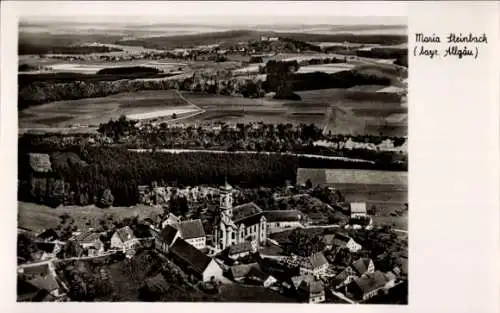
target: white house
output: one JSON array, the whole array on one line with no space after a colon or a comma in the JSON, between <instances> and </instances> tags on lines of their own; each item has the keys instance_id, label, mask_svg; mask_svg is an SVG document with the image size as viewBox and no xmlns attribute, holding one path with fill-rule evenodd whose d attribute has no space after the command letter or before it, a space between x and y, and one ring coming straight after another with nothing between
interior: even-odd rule
<instances>
[{"instance_id":1,"label":"white house","mask_svg":"<svg viewBox=\"0 0 500 313\"><path fill-rule=\"evenodd\" d=\"M367 206L365 202L354 202L350 204L351 214L351 218L355 218L366 217L367 215Z\"/></svg>"},{"instance_id":2,"label":"white house","mask_svg":"<svg viewBox=\"0 0 500 313\"><path fill-rule=\"evenodd\" d=\"M123 249L124 250L132 248L134 245L138 243L138 241L132 230L129 226L125 226L115 231L115 232L111 238L111 248L119 249Z\"/></svg>"},{"instance_id":3,"label":"white house","mask_svg":"<svg viewBox=\"0 0 500 313\"><path fill-rule=\"evenodd\" d=\"M267 233L270 234L283 231L289 229L298 228L302 228L306 222L305 216L301 212L297 210L273 210L271 211L264 211L263 213L266 218L267 222Z\"/></svg>"},{"instance_id":4,"label":"white house","mask_svg":"<svg viewBox=\"0 0 500 313\"><path fill-rule=\"evenodd\" d=\"M177 225L180 221L180 220L178 217L171 213L169 213L166 219L161 223L161 227L163 228L167 226L167 225L171 225L173 226Z\"/></svg>"}]
</instances>

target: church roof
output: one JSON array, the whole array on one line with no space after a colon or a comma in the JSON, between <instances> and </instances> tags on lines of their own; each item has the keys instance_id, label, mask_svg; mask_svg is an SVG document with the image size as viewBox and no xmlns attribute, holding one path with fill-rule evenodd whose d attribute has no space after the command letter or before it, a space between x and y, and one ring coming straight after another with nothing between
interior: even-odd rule
<instances>
[{"instance_id":1,"label":"church roof","mask_svg":"<svg viewBox=\"0 0 500 313\"><path fill-rule=\"evenodd\" d=\"M243 223L246 225L251 225L259 222L261 216L263 211L255 203L251 202L244 204L240 205L233 208L233 216L232 220L237 224Z\"/></svg>"}]
</instances>

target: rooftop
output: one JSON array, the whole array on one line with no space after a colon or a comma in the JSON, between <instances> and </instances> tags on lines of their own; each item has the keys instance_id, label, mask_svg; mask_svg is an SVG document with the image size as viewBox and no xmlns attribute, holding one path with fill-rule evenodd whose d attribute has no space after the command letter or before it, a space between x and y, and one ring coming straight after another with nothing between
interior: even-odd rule
<instances>
[{"instance_id":1,"label":"rooftop","mask_svg":"<svg viewBox=\"0 0 500 313\"><path fill-rule=\"evenodd\" d=\"M75 240L81 243L90 243L95 241L100 240L100 235L99 233L91 232L82 232L74 237Z\"/></svg>"},{"instance_id":2,"label":"rooftop","mask_svg":"<svg viewBox=\"0 0 500 313\"><path fill-rule=\"evenodd\" d=\"M370 258L361 258L353 262L352 266L355 271L360 275L362 275L367 272L369 266L372 261Z\"/></svg>"},{"instance_id":3,"label":"rooftop","mask_svg":"<svg viewBox=\"0 0 500 313\"><path fill-rule=\"evenodd\" d=\"M365 294L377 289L384 287L387 282L387 280L385 276L382 272L378 271L377 271L373 273L369 273L361 277L354 280L354 284Z\"/></svg>"},{"instance_id":4,"label":"rooftop","mask_svg":"<svg viewBox=\"0 0 500 313\"><path fill-rule=\"evenodd\" d=\"M197 273L201 275L210 263L212 259L188 243L184 240L179 238L175 242L171 247L171 251L174 255L182 260L187 263L186 265L190 266Z\"/></svg>"},{"instance_id":5,"label":"rooftop","mask_svg":"<svg viewBox=\"0 0 500 313\"><path fill-rule=\"evenodd\" d=\"M240 222L249 217L262 213L262 210L254 203L252 202L240 205L233 208L233 221L236 222Z\"/></svg>"},{"instance_id":6,"label":"rooftop","mask_svg":"<svg viewBox=\"0 0 500 313\"><path fill-rule=\"evenodd\" d=\"M244 264L231 266L231 270L230 270L233 277L234 279L244 277L249 273L252 268L256 268L260 271L260 267L258 263L251 263L249 264Z\"/></svg>"},{"instance_id":7,"label":"rooftop","mask_svg":"<svg viewBox=\"0 0 500 313\"><path fill-rule=\"evenodd\" d=\"M172 244L173 241L178 231L177 229L170 225L166 225L161 231L159 235L162 240L169 245Z\"/></svg>"},{"instance_id":8,"label":"rooftop","mask_svg":"<svg viewBox=\"0 0 500 313\"><path fill-rule=\"evenodd\" d=\"M132 230L128 225L117 230L116 233L122 242L125 242L136 238Z\"/></svg>"},{"instance_id":9,"label":"rooftop","mask_svg":"<svg viewBox=\"0 0 500 313\"><path fill-rule=\"evenodd\" d=\"M231 245L229 248L229 255L233 255L247 252L251 252L253 250L252 248L252 244L248 241L243 241L243 242Z\"/></svg>"},{"instance_id":10,"label":"rooftop","mask_svg":"<svg viewBox=\"0 0 500 313\"><path fill-rule=\"evenodd\" d=\"M183 221L178 224L180 235L184 240L196 238L203 237L205 236L205 232L202 223L200 219L195 220Z\"/></svg>"},{"instance_id":11,"label":"rooftop","mask_svg":"<svg viewBox=\"0 0 500 313\"><path fill-rule=\"evenodd\" d=\"M268 222L276 222L285 221L289 222L294 221L300 221L304 220L304 216L300 211L296 210L273 210L271 211L265 211L263 212Z\"/></svg>"}]
</instances>

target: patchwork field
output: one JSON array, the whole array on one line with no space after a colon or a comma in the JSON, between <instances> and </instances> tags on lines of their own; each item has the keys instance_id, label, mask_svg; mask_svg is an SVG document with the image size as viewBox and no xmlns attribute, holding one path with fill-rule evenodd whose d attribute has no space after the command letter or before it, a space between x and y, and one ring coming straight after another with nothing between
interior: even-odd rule
<instances>
[{"instance_id":1,"label":"patchwork field","mask_svg":"<svg viewBox=\"0 0 500 313\"><path fill-rule=\"evenodd\" d=\"M137 118L150 118L156 116L170 116L174 113L178 115L199 111L197 107L189 104L183 99L179 95L176 91L170 90L165 91L145 91L119 94L106 97L54 102L38 106L28 108L20 112L19 119L19 128L25 128L70 127L73 125L97 125L101 123L106 122L111 118L115 119L122 115L135 116Z\"/></svg>"},{"instance_id":2,"label":"patchwork field","mask_svg":"<svg viewBox=\"0 0 500 313\"><path fill-rule=\"evenodd\" d=\"M303 99L299 101L275 100L271 98L256 99L195 93L182 93L184 97L194 104L205 110L205 112L185 121L198 122L220 120L237 123L242 122L289 123L295 124L306 123L313 123L333 133L380 134L395 136L405 136L407 132L407 126L404 117L407 113L407 108L402 107L399 98L392 94L376 92L376 86L372 86L371 90L366 91L362 90L330 89L316 90L297 92ZM394 114L399 114L395 121Z\"/></svg>"}]
</instances>

